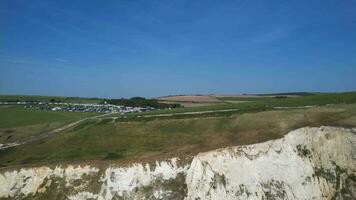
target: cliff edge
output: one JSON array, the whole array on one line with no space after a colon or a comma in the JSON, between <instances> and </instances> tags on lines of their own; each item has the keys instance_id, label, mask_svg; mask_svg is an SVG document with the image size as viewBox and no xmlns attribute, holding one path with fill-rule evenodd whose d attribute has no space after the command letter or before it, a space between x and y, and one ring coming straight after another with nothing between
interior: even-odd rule
<instances>
[{"instance_id":1,"label":"cliff edge","mask_svg":"<svg viewBox=\"0 0 356 200\"><path fill-rule=\"evenodd\" d=\"M178 158L150 163L135 163L128 166L111 165L106 167L100 166L75 166L71 165L51 167L46 166L0 171L0 199L70 199L74 200L89 199L105 200L114 199L185 199L189 200L208 199L356 199L356 129L348 129L332 127L325 127L313 128L307 127L292 131L282 138L252 145L230 147L198 154L190 160L182 161Z\"/></svg>"}]
</instances>

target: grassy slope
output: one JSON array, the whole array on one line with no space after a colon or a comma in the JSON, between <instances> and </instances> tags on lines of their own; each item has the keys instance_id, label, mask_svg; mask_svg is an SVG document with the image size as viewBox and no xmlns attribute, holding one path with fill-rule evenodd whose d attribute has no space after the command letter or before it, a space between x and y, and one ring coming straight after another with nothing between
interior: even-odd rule
<instances>
[{"instance_id":1,"label":"grassy slope","mask_svg":"<svg viewBox=\"0 0 356 200\"><path fill-rule=\"evenodd\" d=\"M285 110L238 114L230 116L222 116L218 117L156 120L145 122L115 122L109 119L95 120L91 122L87 122L69 131L51 138L31 144L0 151L0 165L5 166L20 164L36 164L66 161L95 160L120 159L124 161L132 160L153 159L190 154L226 146L255 143L281 137L290 130L300 127L307 126L333 125L340 126L356 126L356 104L329 106L301 109Z\"/></svg>"},{"instance_id":2,"label":"grassy slope","mask_svg":"<svg viewBox=\"0 0 356 200\"><path fill-rule=\"evenodd\" d=\"M0 106L0 143L9 143L31 137L62 126L72 121L75 121L84 118L88 116L97 115L94 113L85 113L63 112L43 111L31 109L26 109L21 106Z\"/></svg>"},{"instance_id":3,"label":"grassy slope","mask_svg":"<svg viewBox=\"0 0 356 200\"><path fill-rule=\"evenodd\" d=\"M0 106L0 128L9 128L25 126L32 125L41 124L45 124L49 123L56 122L68 121L77 120L84 117L93 115L93 113L66 112L62 112L46 111L31 109L26 109L21 106Z\"/></svg>"},{"instance_id":4,"label":"grassy slope","mask_svg":"<svg viewBox=\"0 0 356 200\"><path fill-rule=\"evenodd\" d=\"M0 151L0 165L5 166L20 164L46 163L63 161L119 159L127 160L189 154L231 145L255 143L279 137L293 129L304 126L336 125L341 126L356 126L356 93L344 93L340 94L321 94L296 98L278 99L273 99L236 104L223 104L192 108L184 108L169 110L162 110L144 113L128 114L128 122L118 119L114 120L109 118L99 119L85 122L71 130L47 139L34 143ZM83 113L77 113L47 112L14 108L0 107L0 127L12 127L16 130L20 127L24 131L21 136L33 133L28 131L30 126L34 129L41 128L47 124L58 123L83 117ZM217 113L205 115L189 115L172 118L168 117L154 118L147 120L138 119L138 115L165 113L176 113L197 111L231 109L232 108L241 110L228 113ZM273 107L294 106L323 105L327 104L340 104L319 107L282 110L273 110Z\"/></svg>"}]
</instances>

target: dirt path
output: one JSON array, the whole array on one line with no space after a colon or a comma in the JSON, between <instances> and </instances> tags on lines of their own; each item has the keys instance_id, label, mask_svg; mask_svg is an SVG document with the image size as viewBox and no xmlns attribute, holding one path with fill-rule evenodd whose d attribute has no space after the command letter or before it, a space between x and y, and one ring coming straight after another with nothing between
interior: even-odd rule
<instances>
[{"instance_id":1,"label":"dirt path","mask_svg":"<svg viewBox=\"0 0 356 200\"><path fill-rule=\"evenodd\" d=\"M112 112L114 113L107 113L100 115L95 116L82 119L71 123L64 126L47 132L36 136L33 136L26 140L18 141L10 143L0 144L0 150L5 149L6 149L17 146L34 142L52 136L61 132L65 130L76 126L82 122L90 119L94 119L107 116L109 115L116 114L116 112Z\"/></svg>"},{"instance_id":2,"label":"dirt path","mask_svg":"<svg viewBox=\"0 0 356 200\"><path fill-rule=\"evenodd\" d=\"M139 115L138 117L150 118L151 117L167 117L181 115L193 115L198 114L215 113L229 112L234 111L238 111L241 109L226 109L222 110L215 110L203 111L187 112L177 113L161 114L143 115ZM311 105L313 106L305 106L287 107L273 107L273 109L278 110L289 109L293 109L310 108L315 107L315 105Z\"/></svg>"}]
</instances>

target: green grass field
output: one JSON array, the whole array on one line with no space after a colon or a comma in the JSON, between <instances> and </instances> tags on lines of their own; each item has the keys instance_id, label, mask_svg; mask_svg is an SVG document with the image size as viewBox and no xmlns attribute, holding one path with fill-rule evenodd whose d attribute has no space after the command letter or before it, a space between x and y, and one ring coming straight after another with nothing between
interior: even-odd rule
<instances>
[{"instance_id":1,"label":"green grass field","mask_svg":"<svg viewBox=\"0 0 356 200\"><path fill-rule=\"evenodd\" d=\"M99 160L105 161L110 160L129 161L164 158L172 156L181 156L190 155L200 152L227 146L255 143L281 137L289 131L299 127L327 125L350 127L356 126L356 104L349 105L327 106L303 109L268 111L253 113L236 114L228 116L176 119L164 119L145 122L115 122L109 118L87 121L69 131L44 140L0 151L0 162L1 166L32 164L57 163L65 161L74 162L78 161Z\"/></svg>"},{"instance_id":2,"label":"green grass field","mask_svg":"<svg viewBox=\"0 0 356 200\"><path fill-rule=\"evenodd\" d=\"M341 94L320 94L295 98L277 99L272 98L261 101L256 101L234 104L230 103L190 108L183 108L168 110L160 110L144 113L138 113L118 115L122 118L112 118L113 116L87 120L77 126L56 135L31 143L0 151L0 166L4 167L19 165L36 165L52 163L105 161L126 162L169 158L173 156L182 156L193 155L200 152L228 146L261 142L281 137L289 131L301 127L326 125L348 127L356 127L356 93L343 93ZM85 118L87 113L75 113L28 110L18 107L0 107L1 131L0 141L4 142L12 141L4 139L13 130L21 131L14 134L19 138L29 137L35 134L38 129L48 130L74 120ZM224 109L238 109L240 110L223 113L195 114L160 117L144 118L145 115L165 113L179 113L199 111L223 110ZM291 109L273 109L276 107L294 107ZM314 106L305 108L301 106Z\"/></svg>"},{"instance_id":3,"label":"green grass field","mask_svg":"<svg viewBox=\"0 0 356 200\"><path fill-rule=\"evenodd\" d=\"M46 124L54 122L61 122L77 120L82 119L80 118L96 115L95 113L91 113L69 112L61 112L47 111L31 109L26 109L21 106L0 106L0 128L11 128L31 125L42 124Z\"/></svg>"},{"instance_id":4,"label":"green grass field","mask_svg":"<svg viewBox=\"0 0 356 200\"><path fill-rule=\"evenodd\" d=\"M21 106L0 106L0 143L8 143L29 138L60 127L65 125L71 122L79 120L88 117L93 116L98 114L95 113L89 113L67 112L59 112L47 111L31 109L26 109Z\"/></svg>"}]
</instances>

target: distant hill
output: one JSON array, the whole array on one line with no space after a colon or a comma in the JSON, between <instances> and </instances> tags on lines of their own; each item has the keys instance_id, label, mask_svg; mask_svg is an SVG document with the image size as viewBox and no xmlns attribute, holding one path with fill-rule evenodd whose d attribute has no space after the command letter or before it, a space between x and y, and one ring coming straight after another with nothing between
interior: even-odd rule
<instances>
[{"instance_id":1,"label":"distant hill","mask_svg":"<svg viewBox=\"0 0 356 200\"><path fill-rule=\"evenodd\" d=\"M262 94L257 94L255 95L262 96L283 96L281 95L286 96L308 96L317 94L318 93L304 92L288 92L286 93L278 93Z\"/></svg>"},{"instance_id":2,"label":"distant hill","mask_svg":"<svg viewBox=\"0 0 356 200\"><path fill-rule=\"evenodd\" d=\"M0 102L6 102L4 101L11 102L17 102L21 101L32 102L54 102L73 103L99 103L104 101L104 99L100 98L95 98L77 97L73 97L53 96L47 96L27 95L0 95Z\"/></svg>"},{"instance_id":3,"label":"distant hill","mask_svg":"<svg viewBox=\"0 0 356 200\"><path fill-rule=\"evenodd\" d=\"M221 101L214 96L204 95L177 95L175 96L168 96L155 98L158 100L165 101L185 102L193 102L206 103L219 102Z\"/></svg>"}]
</instances>

